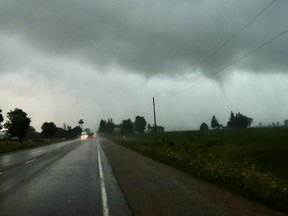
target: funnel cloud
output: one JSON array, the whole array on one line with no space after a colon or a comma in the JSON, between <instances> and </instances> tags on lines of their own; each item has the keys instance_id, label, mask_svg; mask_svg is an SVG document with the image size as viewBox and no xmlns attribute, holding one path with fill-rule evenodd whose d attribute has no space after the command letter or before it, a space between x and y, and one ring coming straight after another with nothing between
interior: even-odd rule
<instances>
[{"instance_id":1,"label":"funnel cloud","mask_svg":"<svg viewBox=\"0 0 288 216\"><path fill-rule=\"evenodd\" d=\"M153 96L158 104L160 123L168 129L173 130L175 122L177 129L198 129L204 120L209 126L213 114L225 125L228 120L230 111L238 111L254 118L254 124L261 122L269 124L275 121L283 122L287 117L288 100L285 94L287 81L288 51L287 41L288 37L287 12L288 2L283 0L266 0L244 1L228 0L159 1L105 0L95 1L57 0L47 1L25 0L3 0L0 4L0 56L1 60L0 71L0 102L3 116L10 110L18 107L31 114L32 122L38 129L44 121L54 121L59 127L64 123L75 125L79 119L83 118L88 127L96 130L101 119L113 118L115 123L119 123L124 119L130 118L134 120L137 115L145 116L147 121L152 123L151 102Z\"/></svg>"}]
</instances>

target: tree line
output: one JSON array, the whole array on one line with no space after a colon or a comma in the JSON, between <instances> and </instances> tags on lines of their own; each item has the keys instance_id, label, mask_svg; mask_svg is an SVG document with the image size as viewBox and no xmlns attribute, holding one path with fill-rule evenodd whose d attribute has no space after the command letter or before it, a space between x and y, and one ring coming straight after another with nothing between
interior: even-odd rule
<instances>
[{"instance_id":1,"label":"tree line","mask_svg":"<svg viewBox=\"0 0 288 216\"><path fill-rule=\"evenodd\" d=\"M78 122L78 126L72 127L64 124L64 128L58 127L52 122L44 122L41 127L42 131L41 133L36 132L35 128L30 125L31 119L26 112L21 109L16 108L7 113L7 120L3 125L4 119L2 115L2 110L0 110L0 129L5 128L9 137L14 138L14 137L18 138L21 143L23 143L25 137L26 139L55 138L63 138L67 139L71 138L75 138L82 134L82 125L84 124L84 120L82 119ZM142 133L146 130L147 122L143 116L136 116L134 122L129 119L122 120L121 124L115 124L112 118L106 121L101 119L97 133L112 134L116 133L121 134ZM244 115L239 112L235 114L231 111L229 120L227 123L227 128L246 128L251 126L253 119ZM225 127L220 124L213 114L211 122L211 128L215 129L219 129ZM209 128L206 123L202 123L199 130L208 130ZM151 131L153 130L149 123L147 129ZM88 132L90 131L88 128L84 130Z\"/></svg>"},{"instance_id":2,"label":"tree line","mask_svg":"<svg viewBox=\"0 0 288 216\"><path fill-rule=\"evenodd\" d=\"M231 111L229 120L227 123L226 129L227 128L245 128L250 127L253 120L253 119L244 115L239 112L235 114ZM218 122L218 121L215 116L216 115L213 115L211 121L211 128L216 129L224 128L224 126ZM208 130L209 128L209 127L206 123L202 123L200 127L200 130Z\"/></svg>"},{"instance_id":3,"label":"tree line","mask_svg":"<svg viewBox=\"0 0 288 216\"><path fill-rule=\"evenodd\" d=\"M131 121L131 119L127 119L123 120L122 121L120 124L116 124L114 123L112 118L107 120L108 121L101 119L98 130L97 132L103 134L115 134L113 133L124 134L139 133L143 133L146 129L147 122L143 116L136 116L134 122ZM147 128L150 128L150 124L148 124L149 127Z\"/></svg>"},{"instance_id":4,"label":"tree line","mask_svg":"<svg viewBox=\"0 0 288 216\"><path fill-rule=\"evenodd\" d=\"M62 139L64 138L66 139L75 138L82 134L82 126L84 122L82 118L78 123L79 125L73 128L71 126L64 124L64 128L57 127L54 122L44 122L41 127L42 131L41 133L38 133L33 126L30 125L31 119L26 112L21 109L16 108L7 113L7 120L3 125L4 119L2 114L2 110L0 110L0 129L7 129L7 135L11 138L17 138L22 144L25 138L27 139L56 138Z\"/></svg>"}]
</instances>

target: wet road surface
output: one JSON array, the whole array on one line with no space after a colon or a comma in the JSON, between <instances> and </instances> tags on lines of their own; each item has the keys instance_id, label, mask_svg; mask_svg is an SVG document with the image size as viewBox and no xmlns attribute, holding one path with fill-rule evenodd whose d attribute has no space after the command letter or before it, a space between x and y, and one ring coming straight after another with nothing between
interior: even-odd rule
<instances>
[{"instance_id":1,"label":"wet road surface","mask_svg":"<svg viewBox=\"0 0 288 216\"><path fill-rule=\"evenodd\" d=\"M116 180L113 175L110 165L101 147L99 139L96 138L83 141L79 140L66 142L35 149L27 150L11 154L0 155L0 216L11 215L40 215L131 215L130 210Z\"/></svg>"}]
</instances>

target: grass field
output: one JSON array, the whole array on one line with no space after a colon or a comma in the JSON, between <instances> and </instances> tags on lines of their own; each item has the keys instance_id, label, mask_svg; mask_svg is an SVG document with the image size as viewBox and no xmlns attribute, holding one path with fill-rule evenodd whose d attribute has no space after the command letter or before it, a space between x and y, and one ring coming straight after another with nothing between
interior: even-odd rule
<instances>
[{"instance_id":1,"label":"grass field","mask_svg":"<svg viewBox=\"0 0 288 216\"><path fill-rule=\"evenodd\" d=\"M169 132L158 134L156 141L153 134L145 134L131 135L124 138L120 136L108 137L120 144L135 150L152 158L210 182L212 182L251 199L255 199L275 208L288 212L288 128L253 128L249 129L209 131L202 132L198 131L182 132Z\"/></svg>"}]
</instances>

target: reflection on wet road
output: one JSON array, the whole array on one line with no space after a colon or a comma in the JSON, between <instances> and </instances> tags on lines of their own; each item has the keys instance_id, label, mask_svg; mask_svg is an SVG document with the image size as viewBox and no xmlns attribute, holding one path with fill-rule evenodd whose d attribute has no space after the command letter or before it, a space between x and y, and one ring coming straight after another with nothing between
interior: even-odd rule
<instances>
[{"instance_id":1,"label":"reflection on wet road","mask_svg":"<svg viewBox=\"0 0 288 216\"><path fill-rule=\"evenodd\" d=\"M101 147L100 141L96 138L83 141L77 140L55 144L36 149L27 150L11 154L7 154L0 156L0 209L1 215L131 215L130 211L122 194L118 184L114 177L109 163Z\"/></svg>"}]
</instances>

